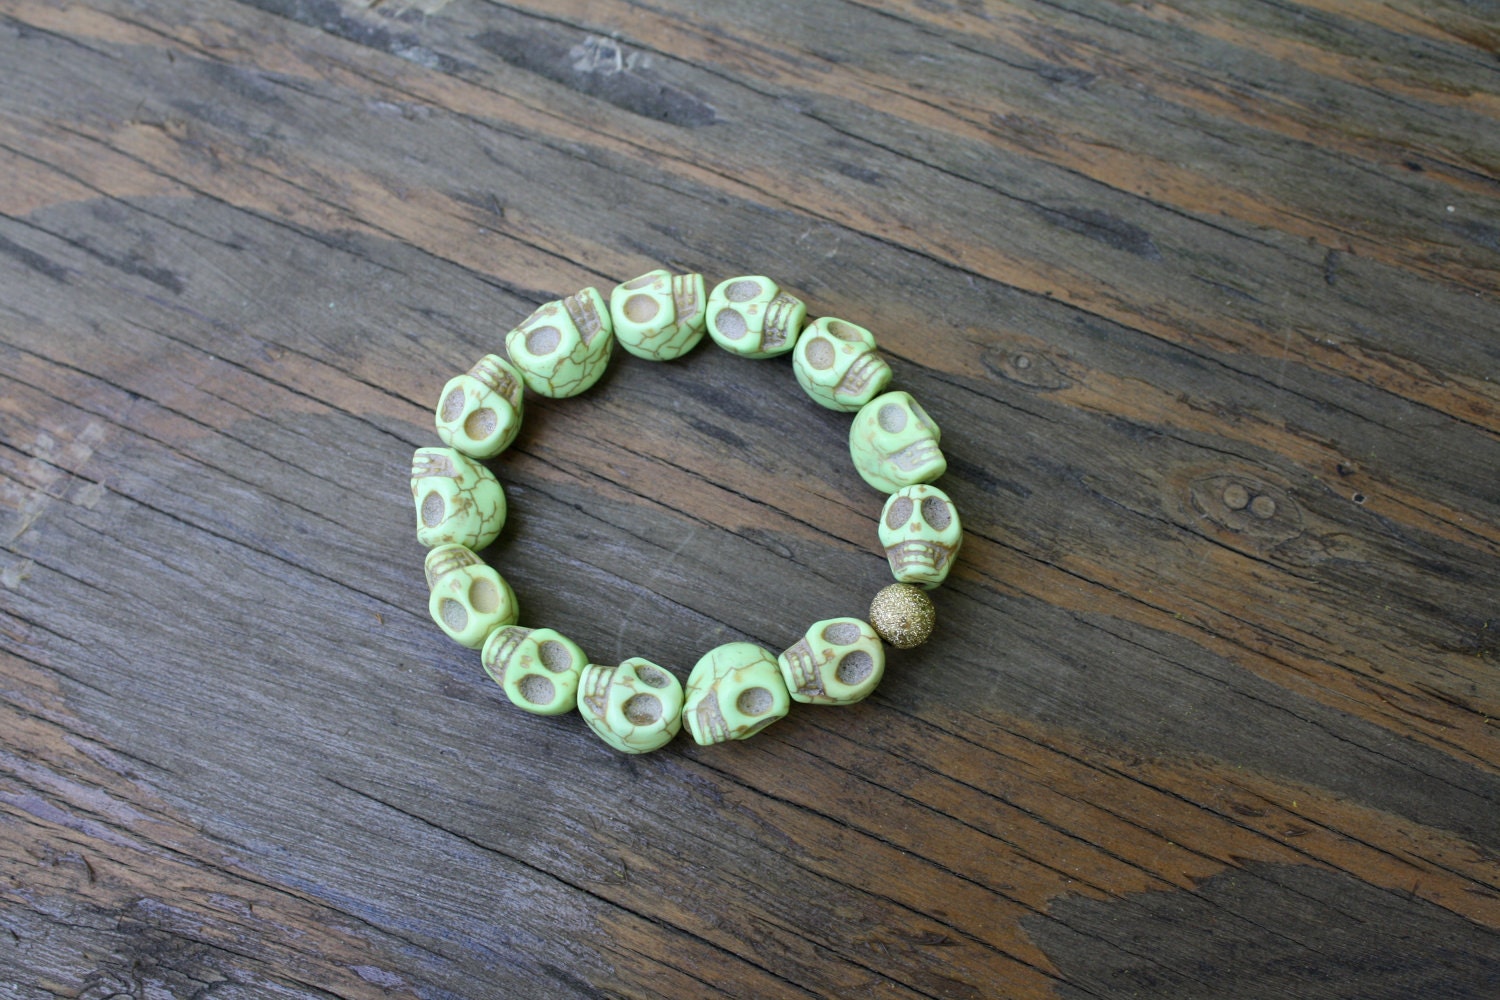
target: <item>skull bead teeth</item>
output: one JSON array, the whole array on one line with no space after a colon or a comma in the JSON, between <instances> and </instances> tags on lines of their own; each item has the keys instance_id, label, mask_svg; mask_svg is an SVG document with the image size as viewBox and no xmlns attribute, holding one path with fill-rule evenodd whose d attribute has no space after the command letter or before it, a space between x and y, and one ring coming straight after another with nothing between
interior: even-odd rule
<instances>
[{"instance_id":1,"label":"skull bead teeth","mask_svg":"<svg viewBox=\"0 0 1500 1000\"><path fill-rule=\"evenodd\" d=\"M419 541L430 549L424 564L431 618L455 642L479 650L482 667L516 707L545 716L576 711L605 744L634 755L665 747L684 727L699 746L746 739L787 715L791 703L850 705L869 697L884 676L888 648L905 649L927 640L936 618L926 591L944 581L958 554L963 532L953 500L932 484L946 469L938 427L907 391L887 391L893 375L870 330L842 319L823 317L808 323L806 304L764 275L729 278L706 295L703 275L655 269L614 287L607 302L594 287L544 304L504 337L509 359L491 353L444 385L435 410L436 429L444 445L415 451L410 481ZM550 628L522 627L515 593L501 575L476 554L498 536L507 514L505 490L481 461L498 456L518 439L525 390L558 399L584 392L601 378L616 340L630 354L653 361L672 361L691 350L706 334L731 353L758 359L791 352L792 372L807 395L821 406L853 414L849 452L861 477L888 496L877 527L894 582L875 595L867 620L847 616L816 621L780 656L749 642L730 642L700 657L684 685L672 671L637 656L613 666L591 664L580 646Z\"/></svg>"}]
</instances>

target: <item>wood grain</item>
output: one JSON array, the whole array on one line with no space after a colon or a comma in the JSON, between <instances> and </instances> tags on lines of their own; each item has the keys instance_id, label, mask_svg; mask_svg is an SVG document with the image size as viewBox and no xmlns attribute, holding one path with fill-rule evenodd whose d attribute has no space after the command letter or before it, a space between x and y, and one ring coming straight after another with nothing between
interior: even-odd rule
<instances>
[{"instance_id":1,"label":"wood grain","mask_svg":"<svg viewBox=\"0 0 1500 1000\"><path fill-rule=\"evenodd\" d=\"M1129 997L1487 997L1500 991L1500 11L1492 2L805 2L154 0L0 3L0 503L0 997ZM810 306L875 329L897 377L937 418L967 536L927 647L894 655L877 695L846 710L804 707L745 744L620 757L573 719L525 717L429 620L405 477L412 449L430 444L436 392L542 301L658 267L774 275ZM707 648L743 639L780 651L816 619L857 612L888 576L873 530L881 504L847 462L847 417L811 405L780 360L749 363L710 346L667 366L620 357L597 388L571 401L530 397L522 437L497 462L512 518L490 558L517 590L526 623L559 627L601 663L641 654L683 675Z\"/></svg>"}]
</instances>

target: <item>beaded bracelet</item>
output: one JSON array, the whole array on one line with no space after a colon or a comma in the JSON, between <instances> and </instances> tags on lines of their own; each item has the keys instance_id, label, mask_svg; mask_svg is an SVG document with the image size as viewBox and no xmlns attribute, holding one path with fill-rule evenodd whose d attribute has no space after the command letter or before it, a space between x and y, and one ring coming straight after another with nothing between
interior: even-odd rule
<instances>
[{"instance_id":1,"label":"beaded bracelet","mask_svg":"<svg viewBox=\"0 0 1500 1000\"><path fill-rule=\"evenodd\" d=\"M424 566L432 618L450 638L481 653L482 666L515 705L529 712L551 716L577 709L595 734L621 752L642 753L665 746L684 725L701 746L749 737L788 713L791 701L846 706L869 696L884 675L885 643L898 649L919 645L931 635L936 615L925 591L943 582L961 545L961 525L952 499L931 484L947 470L936 425L908 392L886 391L893 375L868 329L828 316L806 323L806 305L764 276L731 277L705 297L703 276L656 270L615 287L607 304L593 287L542 306L504 338L509 360L491 354L444 386L436 410L437 433L446 446L417 449L410 479L419 541L429 549ZM482 461L496 457L514 441L521 423L525 389L556 399L584 392L602 376L615 342L636 357L658 361L678 359L696 346L706 332L724 349L750 359L792 353L795 378L811 398L824 407L854 413L849 446L856 469L869 484L888 495L877 530L896 582L875 594L867 621L849 616L818 621L779 656L750 642L732 642L707 652L692 669L685 687L672 672L638 656L611 667L591 663L578 645L551 628L521 628L515 594L500 574L476 554L499 536L508 508L502 486Z\"/></svg>"}]
</instances>

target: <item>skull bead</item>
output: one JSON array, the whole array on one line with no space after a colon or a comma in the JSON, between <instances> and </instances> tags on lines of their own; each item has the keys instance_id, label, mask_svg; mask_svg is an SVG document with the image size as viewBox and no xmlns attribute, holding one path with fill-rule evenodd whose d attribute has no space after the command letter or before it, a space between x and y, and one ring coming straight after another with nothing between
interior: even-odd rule
<instances>
[{"instance_id":1,"label":"skull bead","mask_svg":"<svg viewBox=\"0 0 1500 1000\"><path fill-rule=\"evenodd\" d=\"M609 310L597 289L590 287L563 299L544 304L521 324L506 335L506 347L512 361L520 371L528 388L544 396L562 398L577 395L592 386L604 372L613 346L612 324Z\"/></svg>"},{"instance_id":2,"label":"skull bead","mask_svg":"<svg viewBox=\"0 0 1500 1000\"><path fill-rule=\"evenodd\" d=\"M851 456L858 472L873 487L887 493L894 492L906 486L932 482L946 472L946 460L939 449L940 430L908 392L896 391L878 396L861 408L852 421L850 435Z\"/></svg>"},{"instance_id":3,"label":"skull bead","mask_svg":"<svg viewBox=\"0 0 1500 1000\"><path fill-rule=\"evenodd\" d=\"M658 269L616 286L610 297L610 310L615 339L629 353L648 360L669 361L686 354L696 346L705 332L706 308L704 276L697 273L674 275L663 269Z\"/></svg>"},{"instance_id":4,"label":"skull bead","mask_svg":"<svg viewBox=\"0 0 1500 1000\"><path fill-rule=\"evenodd\" d=\"M878 355L874 335L864 328L832 317L821 317L806 327L798 339L793 358L793 370L798 382L813 400L825 407L846 412L857 410L885 389L893 376L888 363Z\"/></svg>"},{"instance_id":5,"label":"skull bead","mask_svg":"<svg viewBox=\"0 0 1500 1000\"><path fill-rule=\"evenodd\" d=\"M507 507L504 490L490 471L453 448L427 447L414 452L411 479L411 490L416 511L418 540L428 548L453 542L475 550L485 548L497 537L506 519Z\"/></svg>"},{"instance_id":6,"label":"skull bead","mask_svg":"<svg viewBox=\"0 0 1500 1000\"><path fill-rule=\"evenodd\" d=\"M889 497L882 512L879 528L879 536L895 579L899 582L921 585L930 589L941 583L946 577L957 555L962 539L962 528L955 506L946 493L934 486L918 484L898 490Z\"/></svg>"},{"instance_id":7,"label":"skull bead","mask_svg":"<svg viewBox=\"0 0 1500 1000\"><path fill-rule=\"evenodd\" d=\"M806 631L805 636L778 657L779 669L792 700L804 703L835 705L848 705L862 700L875 690L882 678L885 664L884 649L875 631L869 623L849 616L816 622Z\"/></svg>"},{"instance_id":8,"label":"skull bead","mask_svg":"<svg viewBox=\"0 0 1500 1000\"><path fill-rule=\"evenodd\" d=\"M579 680L588 659L575 643L551 629L529 629L510 624L492 631L485 642L481 656L484 669L505 692L510 701L521 709L541 715L557 715L572 711L576 705Z\"/></svg>"},{"instance_id":9,"label":"skull bead","mask_svg":"<svg viewBox=\"0 0 1500 1000\"><path fill-rule=\"evenodd\" d=\"M459 544L445 544L432 549L425 558L424 569L430 591L429 611L434 620L447 635L462 646L477 649L484 645L489 634L497 628L515 624L518 617L518 608L514 593L504 579L471 550Z\"/></svg>"},{"instance_id":10,"label":"skull bead","mask_svg":"<svg viewBox=\"0 0 1500 1000\"><path fill-rule=\"evenodd\" d=\"M740 276L721 282L710 294L707 307L707 330L718 345L732 353L749 358L767 358L787 352L794 347L806 316L806 306L801 300L780 290L775 282L765 276Z\"/></svg>"},{"instance_id":11,"label":"skull bead","mask_svg":"<svg viewBox=\"0 0 1500 1000\"><path fill-rule=\"evenodd\" d=\"M467 373L451 379L443 388L436 414L437 433L444 443L472 458L487 459L496 456L513 442L521 424L523 387L522 376L510 363L495 355L486 355Z\"/></svg>"},{"instance_id":12,"label":"skull bead","mask_svg":"<svg viewBox=\"0 0 1500 1000\"><path fill-rule=\"evenodd\" d=\"M589 727L610 746L624 753L644 753L665 746L680 731L683 702L682 684L672 673L649 661L639 657L627 659L617 666L587 665L579 681L577 708Z\"/></svg>"},{"instance_id":13,"label":"skull bead","mask_svg":"<svg viewBox=\"0 0 1500 1000\"><path fill-rule=\"evenodd\" d=\"M717 647L703 656L694 667L687 683L683 719L693 739L701 746L748 738L787 714L790 706L789 695L776 659L771 653L750 643L736 642Z\"/></svg>"}]
</instances>

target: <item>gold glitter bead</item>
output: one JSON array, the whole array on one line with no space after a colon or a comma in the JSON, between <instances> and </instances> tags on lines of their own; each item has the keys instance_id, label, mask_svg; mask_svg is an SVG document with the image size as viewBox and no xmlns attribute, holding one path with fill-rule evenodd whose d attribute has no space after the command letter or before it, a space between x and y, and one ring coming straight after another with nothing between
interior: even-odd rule
<instances>
[{"instance_id":1,"label":"gold glitter bead","mask_svg":"<svg viewBox=\"0 0 1500 1000\"><path fill-rule=\"evenodd\" d=\"M935 623L935 611L930 599L921 588L908 584L896 583L887 586L878 592L871 603L870 622L883 640L895 648L910 648L920 645L931 636Z\"/></svg>"}]
</instances>

